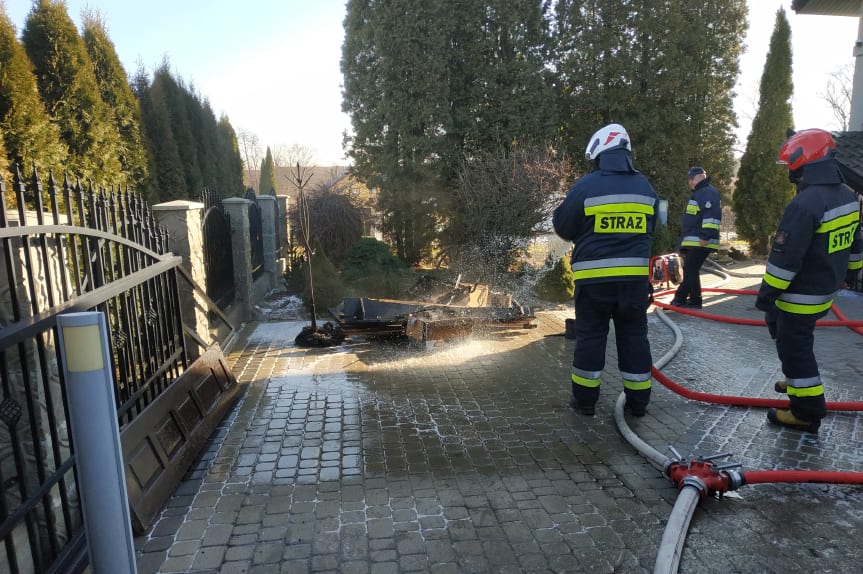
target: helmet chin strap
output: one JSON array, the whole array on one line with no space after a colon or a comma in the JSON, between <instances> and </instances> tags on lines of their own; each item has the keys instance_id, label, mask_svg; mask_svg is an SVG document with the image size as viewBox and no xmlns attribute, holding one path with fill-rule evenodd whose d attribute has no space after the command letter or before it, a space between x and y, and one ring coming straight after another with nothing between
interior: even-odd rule
<instances>
[{"instance_id":1,"label":"helmet chin strap","mask_svg":"<svg viewBox=\"0 0 863 574\"><path fill-rule=\"evenodd\" d=\"M796 184L800 182L803 178L802 167L795 170L789 170L788 174L790 182Z\"/></svg>"}]
</instances>

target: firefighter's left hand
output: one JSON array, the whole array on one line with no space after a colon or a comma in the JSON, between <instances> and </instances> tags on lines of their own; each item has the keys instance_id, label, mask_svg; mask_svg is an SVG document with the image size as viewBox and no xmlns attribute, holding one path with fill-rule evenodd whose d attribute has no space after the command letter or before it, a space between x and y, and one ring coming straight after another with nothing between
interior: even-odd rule
<instances>
[{"instance_id":1,"label":"firefighter's left hand","mask_svg":"<svg viewBox=\"0 0 863 574\"><path fill-rule=\"evenodd\" d=\"M774 307L773 308L765 312L765 320L771 339L776 339L777 327L778 310Z\"/></svg>"},{"instance_id":2,"label":"firefighter's left hand","mask_svg":"<svg viewBox=\"0 0 863 574\"><path fill-rule=\"evenodd\" d=\"M699 245L703 247L707 245L708 241L705 239L699 239Z\"/></svg>"}]
</instances>

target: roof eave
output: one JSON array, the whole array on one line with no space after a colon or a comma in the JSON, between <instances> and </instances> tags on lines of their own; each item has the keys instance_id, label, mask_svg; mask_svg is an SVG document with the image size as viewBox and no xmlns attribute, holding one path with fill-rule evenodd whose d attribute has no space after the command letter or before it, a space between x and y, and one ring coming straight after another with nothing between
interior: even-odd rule
<instances>
[{"instance_id":1,"label":"roof eave","mask_svg":"<svg viewBox=\"0 0 863 574\"><path fill-rule=\"evenodd\" d=\"M815 15L829 15L836 16L857 17L861 16L861 3L857 0L793 0L790 8L798 14Z\"/></svg>"}]
</instances>

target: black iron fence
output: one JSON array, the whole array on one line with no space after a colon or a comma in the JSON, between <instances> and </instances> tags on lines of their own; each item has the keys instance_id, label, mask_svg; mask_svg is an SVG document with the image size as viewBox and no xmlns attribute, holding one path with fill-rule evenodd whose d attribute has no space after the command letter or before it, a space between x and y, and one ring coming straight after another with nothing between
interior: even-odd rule
<instances>
[{"instance_id":1,"label":"black iron fence","mask_svg":"<svg viewBox=\"0 0 863 574\"><path fill-rule=\"evenodd\" d=\"M230 219L223 206L221 196L217 193L206 189L202 194L202 202L205 206L205 211L202 219L203 233L204 260L207 295L221 307L229 306L234 301L234 278L233 259L231 255L231 236Z\"/></svg>"},{"instance_id":2,"label":"black iron fence","mask_svg":"<svg viewBox=\"0 0 863 574\"><path fill-rule=\"evenodd\" d=\"M180 258L166 253L167 236L155 221L148 206L134 193L85 187L65 180L60 185L49 175L46 187L35 171L29 179L16 174L11 194L0 181L0 242L2 249L0 280L0 510L0 571L14 573L68 571L85 561L83 532L64 389L65 383L56 348L56 315L62 312L90 310L104 311L108 323L117 410L121 429L133 420L187 368L178 286Z\"/></svg>"},{"instance_id":3,"label":"black iron fence","mask_svg":"<svg viewBox=\"0 0 863 574\"><path fill-rule=\"evenodd\" d=\"M251 202L249 206L248 216L249 220L249 229L251 249L251 259L252 275L253 279L257 279L264 271L264 255L261 210L254 190L248 189L244 197Z\"/></svg>"}]
</instances>

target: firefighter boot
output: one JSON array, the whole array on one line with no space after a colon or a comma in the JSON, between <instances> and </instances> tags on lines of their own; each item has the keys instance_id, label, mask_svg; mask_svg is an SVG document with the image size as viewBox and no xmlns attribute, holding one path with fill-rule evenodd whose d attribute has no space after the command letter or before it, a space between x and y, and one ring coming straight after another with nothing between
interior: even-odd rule
<instances>
[{"instance_id":1,"label":"firefighter boot","mask_svg":"<svg viewBox=\"0 0 863 574\"><path fill-rule=\"evenodd\" d=\"M781 380L774 383L774 388L775 392L785 394L787 393L787 388L788 386L786 381L785 380Z\"/></svg>"},{"instance_id":2,"label":"firefighter boot","mask_svg":"<svg viewBox=\"0 0 863 574\"><path fill-rule=\"evenodd\" d=\"M770 408L767 413L767 419L772 423L777 425L813 433L817 433L820 426L820 420L812 421L804 420L797 417L792 413L790 409L780 409Z\"/></svg>"},{"instance_id":3,"label":"firefighter boot","mask_svg":"<svg viewBox=\"0 0 863 574\"><path fill-rule=\"evenodd\" d=\"M578 401L575 397L571 397L570 405L573 409L573 410L586 416L595 416L595 404L590 404L583 402Z\"/></svg>"},{"instance_id":4,"label":"firefighter boot","mask_svg":"<svg viewBox=\"0 0 863 574\"><path fill-rule=\"evenodd\" d=\"M629 413L633 416L638 417L642 417L646 415L646 405L636 403L632 401L627 400L624 405L624 411Z\"/></svg>"}]
</instances>

